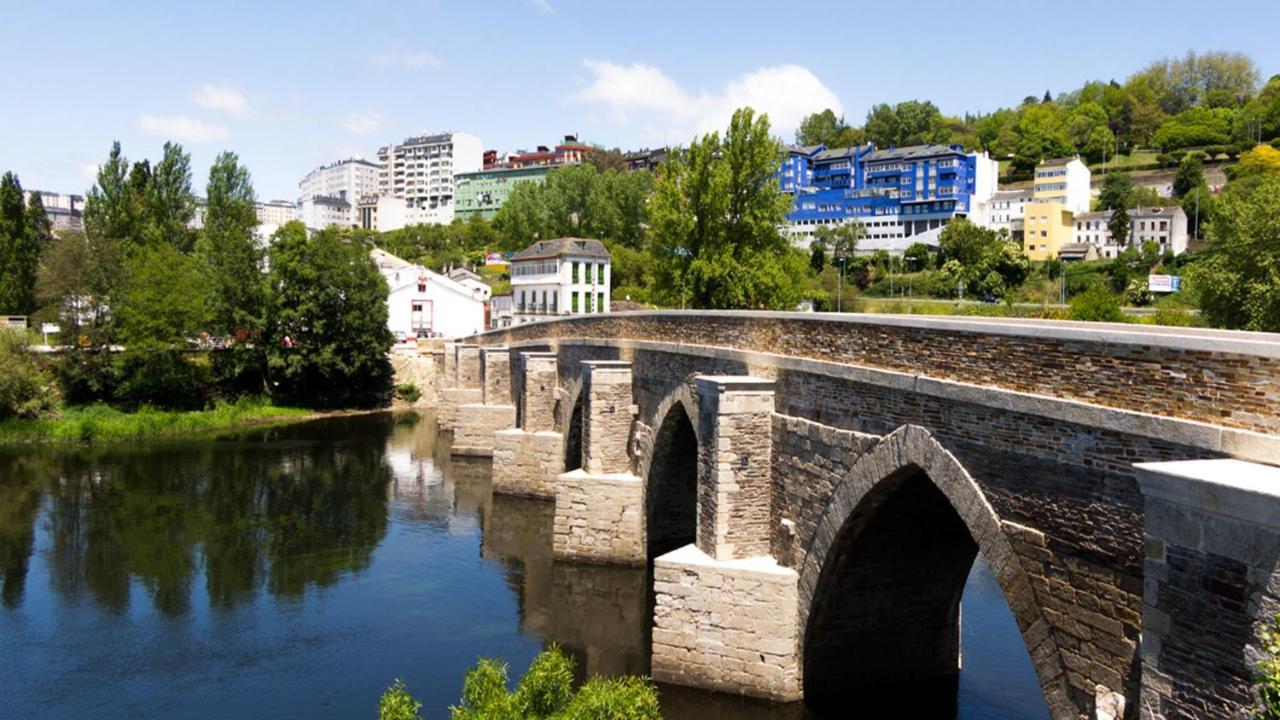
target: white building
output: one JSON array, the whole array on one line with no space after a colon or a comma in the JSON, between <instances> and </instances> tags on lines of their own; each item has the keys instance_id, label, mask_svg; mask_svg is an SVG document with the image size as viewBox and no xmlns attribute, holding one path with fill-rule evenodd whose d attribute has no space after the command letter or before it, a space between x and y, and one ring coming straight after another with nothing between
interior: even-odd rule
<instances>
[{"instance_id":1,"label":"white building","mask_svg":"<svg viewBox=\"0 0 1280 720\"><path fill-rule=\"evenodd\" d=\"M459 173L474 172L482 169L484 150L479 138L468 133L450 132L409 137L402 144L385 146L378 150L379 170L376 190L371 191L383 196L401 199L409 212L417 211L420 222L451 222L453 218L455 187L454 176ZM379 204L378 213L379 229L382 229L383 208ZM395 221L388 219L388 226Z\"/></svg>"},{"instance_id":2,"label":"white building","mask_svg":"<svg viewBox=\"0 0 1280 720\"><path fill-rule=\"evenodd\" d=\"M72 194L65 194L46 191L34 190L24 192L26 203L30 204L32 196L38 193L49 220L52 232L57 235L67 232L83 231L83 220L82 215L85 201L83 196Z\"/></svg>"},{"instance_id":3,"label":"white building","mask_svg":"<svg viewBox=\"0 0 1280 720\"><path fill-rule=\"evenodd\" d=\"M492 288L486 283L480 275L464 267L456 267L450 269L446 275L452 280L470 288L479 293L485 301L490 299L492 292Z\"/></svg>"},{"instance_id":4,"label":"white building","mask_svg":"<svg viewBox=\"0 0 1280 720\"><path fill-rule=\"evenodd\" d=\"M1083 213L1089 211L1091 194L1091 170L1077 157L1045 160L1036 167L1033 182L1033 201L1040 203L1053 203L1064 205L1071 213Z\"/></svg>"},{"instance_id":5,"label":"white building","mask_svg":"<svg viewBox=\"0 0 1280 720\"><path fill-rule=\"evenodd\" d=\"M407 199L383 195L371 201L367 199L359 205L359 226L375 229L380 232L385 232L419 224L450 224L454 219L454 205L417 206Z\"/></svg>"},{"instance_id":6,"label":"white building","mask_svg":"<svg viewBox=\"0 0 1280 720\"><path fill-rule=\"evenodd\" d=\"M493 295L490 301L490 308L489 329L491 330L511 327L514 320L514 301L511 292L498 295Z\"/></svg>"},{"instance_id":7,"label":"white building","mask_svg":"<svg viewBox=\"0 0 1280 720\"><path fill-rule=\"evenodd\" d=\"M328 196L314 196L301 201L299 208L299 218L307 228L314 230L320 230L330 226L351 227L354 213L352 204L346 200L341 198Z\"/></svg>"},{"instance_id":8,"label":"white building","mask_svg":"<svg viewBox=\"0 0 1280 720\"><path fill-rule=\"evenodd\" d=\"M1011 235L1017 230L1021 230L1027 204L1032 200L1032 191L1028 189L997 191L989 201L984 223L988 228L997 230L1004 229L1009 231Z\"/></svg>"},{"instance_id":9,"label":"white building","mask_svg":"<svg viewBox=\"0 0 1280 720\"><path fill-rule=\"evenodd\" d=\"M273 200L265 202L260 201L255 204L255 210L259 223L265 225L283 225L298 218L298 208L295 203L284 200Z\"/></svg>"},{"instance_id":10,"label":"white building","mask_svg":"<svg viewBox=\"0 0 1280 720\"><path fill-rule=\"evenodd\" d=\"M485 302L478 292L424 267L413 264L379 249L373 249L371 255L388 284L388 327L398 340L431 337L457 338L485 331Z\"/></svg>"},{"instance_id":11,"label":"white building","mask_svg":"<svg viewBox=\"0 0 1280 720\"><path fill-rule=\"evenodd\" d=\"M511 278L515 324L525 323L559 316L608 312L610 307L611 264L609 251L596 239L562 238L536 242L511 258Z\"/></svg>"},{"instance_id":12,"label":"white building","mask_svg":"<svg viewBox=\"0 0 1280 720\"><path fill-rule=\"evenodd\" d=\"M323 228L323 225L313 225L306 218L305 203L315 198L327 198L341 200L347 204L346 216L332 224L355 226L357 222L355 210L357 201L364 195L376 193L378 185L378 165L360 158L351 158L319 167L307 174L299 184L299 214L308 227Z\"/></svg>"},{"instance_id":13,"label":"white building","mask_svg":"<svg viewBox=\"0 0 1280 720\"><path fill-rule=\"evenodd\" d=\"M1187 216L1180 206L1167 207L1139 207L1128 211L1130 222L1129 239L1123 246L1113 241L1108 226L1111 213L1107 211L1078 213L1074 216L1073 239L1076 244L1087 243L1096 247L1101 258L1114 258L1130 247L1140 249L1145 242L1156 242L1162 254L1171 251L1175 256L1186 252L1188 241L1188 227Z\"/></svg>"}]
</instances>

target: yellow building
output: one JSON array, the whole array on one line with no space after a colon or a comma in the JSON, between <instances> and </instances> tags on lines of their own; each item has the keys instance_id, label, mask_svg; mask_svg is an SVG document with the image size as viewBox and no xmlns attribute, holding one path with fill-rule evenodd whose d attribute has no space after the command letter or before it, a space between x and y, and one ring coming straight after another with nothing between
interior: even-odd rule
<instances>
[{"instance_id":1,"label":"yellow building","mask_svg":"<svg viewBox=\"0 0 1280 720\"><path fill-rule=\"evenodd\" d=\"M1025 206L1023 246L1030 259L1037 261L1057 259L1061 246L1074 242L1073 229L1073 214L1064 204L1038 201L1033 200Z\"/></svg>"}]
</instances>

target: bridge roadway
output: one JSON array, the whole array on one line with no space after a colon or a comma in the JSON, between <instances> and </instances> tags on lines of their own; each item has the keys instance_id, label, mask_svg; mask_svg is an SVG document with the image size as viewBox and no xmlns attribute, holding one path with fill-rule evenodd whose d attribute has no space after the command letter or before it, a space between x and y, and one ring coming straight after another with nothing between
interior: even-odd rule
<instances>
[{"instance_id":1,"label":"bridge roadway","mask_svg":"<svg viewBox=\"0 0 1280 720\"><path fill-rule=\"evenodd\" d=\"M741 312L649 312L575 317L486 333L426 355L441 425L452 431L454 453L492 457L494 492L554 499L553 554L562 560L610 564L655 564L652 675L662 681L785 701L838 698L865 685L959 672L959 601L968 569L980 551L992 568L1019 625L1053 718L1248 718L1262 632L1280 606L1280 404L1280 336L1183 328L1011 320Z\"/></svg>"}]
</instances>

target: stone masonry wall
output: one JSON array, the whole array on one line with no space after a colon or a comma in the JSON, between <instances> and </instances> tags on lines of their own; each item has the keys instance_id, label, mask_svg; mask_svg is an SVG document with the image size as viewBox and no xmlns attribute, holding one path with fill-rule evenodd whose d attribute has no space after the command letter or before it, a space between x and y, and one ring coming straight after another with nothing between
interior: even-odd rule
<instances>
[{"instance_id":1,"label":"stone masonry wall","mask_svg":"<svg viewBox=\"0 0 1280 720\"><path fill-rule=\"evenodd\" d=\"M514 429L495 432L493 443L493 486L496 493L547 498L555 498L557 477L563 472L563 437L559 432L546 431L533 433Z\"/></svg>"},{"instance_id":2,"label":"stone masonry wall","mask_svg":"<svg viewBox=\"0 0 1280 720\"><path fill-rule=\"evenodd\" d=\"M975 322L970 329L956 322L941 330L942 321L918 321L920 325L834 320L796 315L781 316L746 313L665 313L590 316L523 326L478 336L478 341L491 344L537 339L584 338L647 340L724 347L901 371L1049 396L1263 432L1280 431L1280 360L1272 357L1157 346L1135 342L1066 339L1038 330L1049 325L1006 323L1004 328L1027 328L1018 334L991 333Z\"/></svg>"},{"instance_id":3,"label":"stone masonry wall","mask_svg":"<svg viewBox=\"0 0 1280 720\"><path fill-rule=\"evenodd\" d=\"M560 475L556 481L556 511L553 532L553 546L556 557L592 562L610 562L616 564L645 564L647 551L644 530L643 484L632 475L589 475L580 470Z\"/></svg>"}]
</instances>

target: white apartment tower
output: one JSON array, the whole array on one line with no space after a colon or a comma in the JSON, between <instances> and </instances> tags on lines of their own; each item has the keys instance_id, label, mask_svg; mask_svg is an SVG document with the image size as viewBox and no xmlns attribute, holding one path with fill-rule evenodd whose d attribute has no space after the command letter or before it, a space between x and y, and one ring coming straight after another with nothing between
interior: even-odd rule
<instances>
[{"instance_id":1,"label":"white apartment tower","mask_svg":"<svg viewBox=\"0 0 1280 720\"><path fill-rule=\"evenodd\" d=\"M299 184L298 207L305 222L315 222L320 215L309 212L308 208L318 197L341 201L347 205L350 217L339 216L342 221L336 224L354 226L357 221L355 210L358 200L364 195L376 193L378 185L378 165L360 158L350 158L319 167L307 174ZM326 214L340 204L327 203Z\"/></svg>"},{"instance_id":2,"label":"white apartment tower","mask_svg":"<svg viewBox=\"0 0 1280 720\"><path fill-rule=\"evenodd\" d=\"M380 167L376 193L384 197L393 197L403 201L408 214L422 221L447 223L453 220L455 174L478 171L482 168L484 148L479 138L467 133L449 132L436 134L424 134L406 139L403 143L381 147L377 153ZM379 218L383 215L380 207Z\"/></svg>"}]
</instances>

